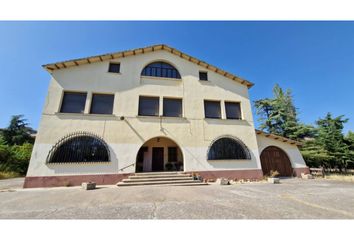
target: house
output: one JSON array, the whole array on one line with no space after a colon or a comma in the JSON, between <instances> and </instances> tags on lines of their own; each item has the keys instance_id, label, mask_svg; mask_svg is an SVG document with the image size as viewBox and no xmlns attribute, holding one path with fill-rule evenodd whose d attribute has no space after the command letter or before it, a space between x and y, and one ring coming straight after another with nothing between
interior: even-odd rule
<instances>
[{"instance_id":1,"label":"house","mask_svg":"<svg viewBox=\"0 0 354 240\"><path fill-rule=\"evenodd\" d=\"M203 178L218 178L216 177L259 179L272 170L278 170L282 176L298 176L308 169L297 147L298 142L278 136L255 130L248 90L254 84L248 81L166 45L161 44L137 49L49 64L43 66L52 76L24 186L31 187L61 186L67 184L78 185L85 181L94 181L98 184L114 184L129 175L137 172L170 171L198 172Z\"/></svg>"}]
</instances>

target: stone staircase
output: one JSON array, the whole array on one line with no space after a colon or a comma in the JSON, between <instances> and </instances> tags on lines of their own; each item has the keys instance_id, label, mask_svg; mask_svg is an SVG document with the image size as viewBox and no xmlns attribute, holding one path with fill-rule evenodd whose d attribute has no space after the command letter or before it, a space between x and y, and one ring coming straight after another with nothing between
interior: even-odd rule
<instances>
[{"instance_id":1,"label":"stone staircase","mask_svg":"<svg viewBox=\"0 0 354 240\"><path fill-rule=\"evenodd\" d=\"M208 184L198 180L194 180L191 174L180 172L150 172L148 173L137 173L134 175L132 175L118 183L116 185L120 187L127 186L139 186L148 185L181 186L187 186L204 185Z\"/></svg>"}]
</instances>

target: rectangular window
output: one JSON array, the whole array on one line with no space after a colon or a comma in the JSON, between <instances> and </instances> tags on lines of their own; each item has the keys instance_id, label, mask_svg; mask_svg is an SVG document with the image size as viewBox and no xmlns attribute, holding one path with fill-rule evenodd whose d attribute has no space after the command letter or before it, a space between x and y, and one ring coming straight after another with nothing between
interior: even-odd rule
<instances>
[{"instance_id":1,"label":"rectangular window","mask_svg":"<svg viewBox=\"0 0 354 240\"><path fill-rule=\"evenodd\" d=\"M95 114L112 114L113 112L114 95L112 94L93 94L92 96L92 100L90 113Z\"/></svg>"},{"instance_id":2,"label":"rectangular window","mask_svg":"<svg viewBox=\"0 0 354 240\"><path fill-rule=\"evenodd\" d=\"M177 147L168 147L168 162L177 162Z\"/></svg>"},{"instance_id":3,"label":"rectangular window","mask_svg":"<svg viewBox=\"0 0 354 240\"><path fill-rule=\"evenodd\" d=\"M86 99L87 93L64 92L64 94L61 107L60 112L65 113L84 113Z\"/></svg>"},{"instance_id":4,"label":"rectangular window","mask_svg":"<svg viewBox=\"0 0 354 240\"><path fill-rule=\"evenodd\" d=\"M182 99L178 99L164 98L163 101L163 116L174 117L182 117Z\"/></svg>"},{"instance_id":5,"label":"rectangular window","mask_svg":"<svg viewBox=\"0 0 354 240\"><path fill-rule=\"evenodd\" d=\"M146 97L140 96L139 99L139 106L138 115L143 116L159 116L159 97Z\"/></svg>"},{"instance_id":6,"label":"rectangular window","mask_svg":"<svg viewBox=\"0 0 354 240\"><path fill-rule=\"evenodd\" d=\"M207 72L204 72L200 71L199 74L199 80L207 81L208 79L208 77Z\"/></svg>"},{"instance_id":7,"label":"rectangular window","mask_svg":"<svg viewBox=\"0 0 354 240\"><path fill-rule=\"evenodd\" d=\"M220 101L214 101L204 100L204 104L205 118L212 118L221 119L221 112Z\"/></svg>"},{"instance_id":8,"label":"rectangular window","mask_svg":"<svg viewBox=\"0 0 354 240\"><path fill-rule=\"evenodd\" d=\"M240 103L238 102L225 102L226 118L229 119L241 119L241 112Z\"/></svg>"},{"instance_id":9,"label":"rectangular window","mask_svg":"<svg viewBox=\"0 0 354 240\"><path fill-rule=\"evenodd\" d=\"M109 63L109 70L107 71L114 73L120 73L120 63Z\"/></svg>"}]
</instances>

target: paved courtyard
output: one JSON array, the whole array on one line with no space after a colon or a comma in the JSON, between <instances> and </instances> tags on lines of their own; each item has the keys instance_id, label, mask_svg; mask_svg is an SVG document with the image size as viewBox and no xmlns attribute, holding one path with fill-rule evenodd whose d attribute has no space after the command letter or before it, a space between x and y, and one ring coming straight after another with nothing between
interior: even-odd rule
<instances>
[{"instance_id":1,"label":"paved courtyard","mask_svg":"<svg viewBox=\"0 0 354 240\"><path fill-rule=\"evenodd\" d=\"M142 187L127 187L103 186L95 190L85 191L78 187L38 189L19 189L24 179L0 180L0 219L7 219L354 219L354 183L322 180L283 179L281 184L274 185L266 183L249 183L223 186L217 185L181 187L154 186Z\"/></svg>"}]
</instances>

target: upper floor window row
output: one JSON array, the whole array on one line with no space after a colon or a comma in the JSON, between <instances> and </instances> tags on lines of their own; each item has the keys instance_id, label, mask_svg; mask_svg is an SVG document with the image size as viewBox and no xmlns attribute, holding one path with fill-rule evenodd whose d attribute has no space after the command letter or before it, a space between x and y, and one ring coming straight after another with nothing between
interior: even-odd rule
<instances>
[{"instance_id":1,"label":"upper floor window row","mask_svg":"<svg viewBox=\"0 0 354 240\"><path fill-rule=\"evenodd\" d=\"M164 62L158 61L160 62L155 62L148 64L143 70L142 69L141 76L149 76L167 78L172 78L181 79L181 78L180 74L177 69L170 64Z\"/></svg>"},{"instance_id":2,"label":"upper floor window row","mask_svg":"<svg viewBox=\"0 0 354 240\"><path fill-rule=\"evenodd\" d=\"M181 79L181 76L179 72L175 67L168 63L160 61L159 61L148 64L143 70L142 69L141 76L149 76L167 78L172 78ZM114 62L109 62L108 72L115 73L120 73L120 63ZM199 80L204 81L208 81L208 72L204 71L199 71Z\"/></svg>"},{"instance_id":3,"label":"upper floor window row","mask_svg":"<svg viewBox=\"0 0 354 240\"><path fill-rule=\"evenodd\" d=\"M111 114L113 113L114 95L112 94L93 94L92 96L92 100L91 104L90 113L95 114Z\"/></svg>"},{"instance_id":4,"label":"upper floor window row","mask_svg":"<svg viewBox=\"0 0 354 240\"><path fill-rule=\"evenodd\" d=\"M86 101L87 93L81 92L64 92L60 112L65 113L84 113L85 105Z\"/></svg>"},{"instance_id":5,"label":"upper floor window row","mask_svg":"<svg viewBox=\"0 0 354 240\"><path fill-rule=\"evenodd\" d=\"M222 118L221 109L221 103L220 101L210 100L204 100L204 106L205 118L211 118L220 119ZM229 102L225 101L225 111L226 119L238 119L238 120L242 119L241 108L240 103L238 102Z\"/></svg>"},{"instance_id":6,"label":"upper floor window row","mask_svg":"<svg viewBox=\"0 0 354 240\"><path fill-rule=\"evenodd\" d=\"M86 92L64 92L60 110L61 113L84 113L85 109L87 94ZM90 114L113 114L114 94L98 94L94 93L92 96L90 110ZM138 115L143 116L159 116L160 108L159 106L160 102L160 97L143 96L139 96ZM169 98L163 97L162 100L163 105L162 112L163 110L162 116L175 117L182 117L182 99L178 98ZM204 108L205 118L211 118L220 119L222 118L221 105L221 101L211 100L204 100ZM236 102L224 101L225 111L225 115L226 119L242 119L242 116L240 102Z\"/></svg>"},{"instance_id":7,"label":"upper floor window row","mask_svg":"<svg viewBox=\"0 0 354 240\"><path fill-rule=\"evenodd\" d=\"M64 92L62 103L60 110L61 113L84 113L86 103L87 93L83 92ZM92 114L112 114L113 112L114 94L93 94L91 103L90 112Z\"/></svg>"},{"instance_id":8,"label":"upper floor window row","mask_svg":"<svg viewBox=\"0 0 354 240\"><path fill-rule=\"evenodd\" d=\"M139 104L138 109L139 107L138 114L140 116L159 116L160 108L159 106L160 102L160 98L158 97L144 96L139 96ZM165 98L164 96L163 101L163 116L170 117L182 117L182 99L178 98Z\"/></svg>"}]
</instances>

